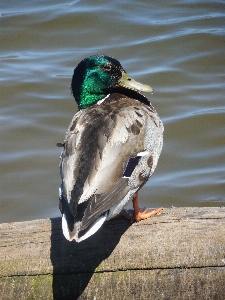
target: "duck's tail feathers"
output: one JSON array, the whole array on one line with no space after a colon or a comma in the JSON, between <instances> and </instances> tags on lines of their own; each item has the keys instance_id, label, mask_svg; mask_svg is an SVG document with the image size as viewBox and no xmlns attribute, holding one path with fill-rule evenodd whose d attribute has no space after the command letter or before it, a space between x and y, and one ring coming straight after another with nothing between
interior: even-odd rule
<instances>
[{"instance_id":1,"label":"duck's tail feathers","mask_svg":"<svg viewBox=\"0 0 225 300\"><path fill-rule=\"evenodd\" d=\"M80 242L86 239L95 233L102 225L105 221L108 215L108 211L103 214L86 229L81 231L79 231L80 225L81 227L81 222L78 222L74 224L74 227L72 231L69 228L67 218L65 213L63 213L62 218L62 225L63 233L66 239L70 241L74 240L79 243Z\"/></svg>"},{"instance_id":2,"label":"duck's tail feathers","mask_svg":"<svg viewBox=\"0 0 225 300\"><path fill-rule=\"evenodd\" d=\"M73 241L71 240L75 239L75 238L77 234L75 226L72 232L71 229L70 231L67 220L66 215L67 214L63 213L62 218L62 227L63 233L66 239L70 241Z\"/></svg>"}]
</instances>

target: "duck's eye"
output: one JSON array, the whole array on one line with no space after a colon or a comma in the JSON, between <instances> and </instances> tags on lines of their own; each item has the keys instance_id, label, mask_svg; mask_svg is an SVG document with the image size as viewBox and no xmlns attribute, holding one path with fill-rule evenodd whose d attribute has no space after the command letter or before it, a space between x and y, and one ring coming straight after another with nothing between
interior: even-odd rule
<instances>
[{"instance_id":1,"label":"duck's eye","mask_svg":"<svg viewBox=\"0 0 225 300\"><path fill-rule=\"evenodd\" d=\"M111 65L109 64L105 65L103 67L104 72L105 71L110 71L111 69Z\"/></svg>"}]
</instances>

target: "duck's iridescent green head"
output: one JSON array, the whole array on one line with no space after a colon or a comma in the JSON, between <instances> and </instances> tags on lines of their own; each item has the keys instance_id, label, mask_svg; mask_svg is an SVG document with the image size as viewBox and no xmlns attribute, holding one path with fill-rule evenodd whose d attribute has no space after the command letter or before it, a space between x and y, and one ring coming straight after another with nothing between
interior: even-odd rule
<instances>
[{"instance_id":1,"label":"duck's iridescent green head","mask_svg":"<svg viewBox=\"0 0 225 300\"><path fill-rule=\"evenodd\" d=\"M93 55L81 61L75 69L73 75L71 87L73 95L80 109L85 108L94 104L108 95L114 88L121 87L137 91L152 92L153 90L150 86L141 84L129 77L121 65L120 62L113 58L105 55Z\"/></svg>"}]
</instances>

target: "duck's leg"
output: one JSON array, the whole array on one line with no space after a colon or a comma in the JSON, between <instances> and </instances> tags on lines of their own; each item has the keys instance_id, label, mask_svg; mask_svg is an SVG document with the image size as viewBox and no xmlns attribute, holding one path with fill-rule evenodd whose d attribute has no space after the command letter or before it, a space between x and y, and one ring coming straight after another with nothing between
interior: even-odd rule
<instances>
[{"instance_id":1,"label":"duck's leg","mask_svg":"<svg viewBox=\"0 0 225 300\"><path fill-rule=\"evenodd\" d=\"M136 193L133 199L133 206L134 210L133 215L133 220L136 222L143 220L155 215L160 212L163 208L162 207L157 209L152 210L147 208L139 209L138 202L138 193Z\"/></svg>"},{"instance_id":2,"label":"duck's leg","mask_svg":"<svg viewBox=\"0 0 225 300\"><path fill-rule=\"evenodd\" d=\"M133 215L128 211L124 209L121 211L120 215L122 215L127 218L132 220L133 221L138 222L142 220L146 219L157 214L158 213L163 209L162 207L157 209L151 209L147 208L139 209L138 202L138 194L137 192L133 198Z\"/></svg>"}]
</instances>

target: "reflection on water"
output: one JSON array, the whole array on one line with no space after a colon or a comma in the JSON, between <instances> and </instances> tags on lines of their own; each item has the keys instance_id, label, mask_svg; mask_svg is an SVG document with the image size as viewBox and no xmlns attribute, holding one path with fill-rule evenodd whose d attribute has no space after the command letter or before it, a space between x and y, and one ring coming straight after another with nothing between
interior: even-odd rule
<instances>
[{"instance_id":1,"label":"reflection on water","mask_svg":"<svg viewBox=\"0 0 225 300\"><path fill-rule=\"evenodd\" d=\"M139 81L150 84L155 92L150 98L162 119L165 126L164 145L157 169L152 177L140 194L142 204L150 207L193 206L220 206L225 204L225 157L224 144L225 138L224 65L225 35L224 28L225 6L223 1L209 1L205 4L201 1L135 1L124 2L82 1L65 2L57 1L40 2L23 0L16 4L12 1L6 1L1 10L1 52L0 56L1 78L1 104L0 117L1 151L0 164L1 174L0 222L18 221L59 216L58 203L58 186L60 182L58 166L60 151L54 144L62 141L69 123L77 107L70 93L70 85L73 69L80 60L89 55L99 53L111 55L120 60L127 72Z\"/></svg>"}]
</instances>

